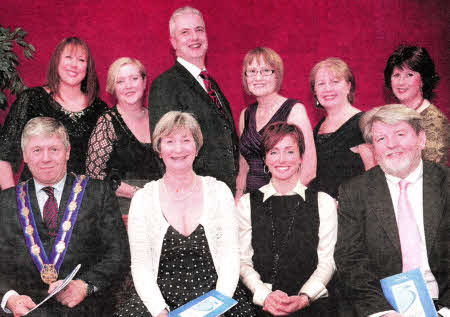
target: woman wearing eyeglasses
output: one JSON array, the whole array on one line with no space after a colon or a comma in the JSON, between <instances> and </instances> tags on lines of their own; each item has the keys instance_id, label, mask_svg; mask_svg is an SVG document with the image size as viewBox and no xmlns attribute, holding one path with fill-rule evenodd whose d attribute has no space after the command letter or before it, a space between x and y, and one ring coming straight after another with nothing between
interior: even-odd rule
<instances>
[{"instance_id":1,"label":"woman wearing eyeglasses","mask_svg":"<svg viewBox=\"0 0 450 317\"><path fill-rule=\"evenodd\" d=\"M258 47L249 51L244 58L242 69L242 79L243 87L246 93L256 98L256 102L243 110L240 115L239 125L240 137L240 167L236 182L236 201L246 192L253 191L268 183L270 179L269 171L265 168L261 152L262 134L266 126L278 121L282 121L294 124L300 128L305 138L306 147L304 157L304 163L301 168L300 177L302 183L307 184L315 177L316 169L316 155L311 125L304 107L299 101L283 97L279 93L283 77L283 63L279 55L270 48Z\"/></svg>"}]
</instances>

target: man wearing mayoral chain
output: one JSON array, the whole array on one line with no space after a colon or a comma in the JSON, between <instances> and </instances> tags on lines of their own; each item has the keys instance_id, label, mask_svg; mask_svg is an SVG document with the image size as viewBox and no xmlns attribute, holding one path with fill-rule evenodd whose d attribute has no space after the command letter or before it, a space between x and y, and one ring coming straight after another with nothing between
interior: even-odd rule
<instances>
[{"instance_id":1,"label":"man wearing mayoral chain","mask_svg":"<svg viewBox=\"0 0 450 317\"><path fill-rule=\"evenodd\" d=\"M16 186L0 192L0 204L1 216L0 229L2 242L0 244L0 292L1 304L0 315L12 314L17 317L24 315L40 301L61 284L63 279L80 263L81 267L74 279L61 291L33 312L31 316L110 316L113 305L112 288L117 285L129 266L129 247L116 198L110 187L100 181L91 180L84 175L71 174L66 170L70 152L70 145L67 133L63 125L54 119L40 116L29 121L23 131L21 143L24 159L32 174L33 178Z\"/></svg>"}]
</instances>

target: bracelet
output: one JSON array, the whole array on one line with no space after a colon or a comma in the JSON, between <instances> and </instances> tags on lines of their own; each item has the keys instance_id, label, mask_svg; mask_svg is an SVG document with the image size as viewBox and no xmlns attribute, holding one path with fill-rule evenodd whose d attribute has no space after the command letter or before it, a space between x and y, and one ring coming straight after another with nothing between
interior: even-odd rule
<instances>
[{"instance_id":1,"label":"bracelet","mask_svg":"<svg viewBox=\"0 0 450 317\"><path fill-rule=\"evenodd\" d=\"M308 302L307 305L308 306L310 306L311 302L311 299L308 294L302 292L300 293L299 294L300 297L302 295L306 297Z\"/></svg>"}]
</instances>

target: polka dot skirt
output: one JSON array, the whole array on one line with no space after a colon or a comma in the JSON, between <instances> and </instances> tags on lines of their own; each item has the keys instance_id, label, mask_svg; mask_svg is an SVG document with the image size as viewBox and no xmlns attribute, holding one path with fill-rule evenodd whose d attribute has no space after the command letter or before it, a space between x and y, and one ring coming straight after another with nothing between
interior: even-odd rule
<instances>
[{"instance_id":1,"label":"polka dot skirt","mask_svg":"<svg viewBox=\"0 0 450 317\"><path fill-rule=\"evenodd\" d=\"M207 241L203 226L199 225L189 236L183 236L170 226L166 234L163 242L157 282L163 296L172 311L173 310L215 288L217 280L217 275ZM254 307L251 303L242 286L240 284L235 292L234 297L239 303L223 315L225 316L255 316ZM117 316L149 316L148 312L137 295L135 293L122 308Z\"/></svg>"}]
</instances>

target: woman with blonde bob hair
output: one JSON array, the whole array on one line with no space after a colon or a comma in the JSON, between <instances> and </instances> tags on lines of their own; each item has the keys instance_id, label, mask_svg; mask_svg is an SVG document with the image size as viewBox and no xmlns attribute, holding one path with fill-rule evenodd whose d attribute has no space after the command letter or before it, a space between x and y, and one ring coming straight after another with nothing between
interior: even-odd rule
<instances>
[{"instance_id":1,"label":"woman with blonde bob hair","mask_svg":"<svg viewBox=\"0 0 450 317\"><path fill-rule=\"evenodd\" d=\"M131 316L130 311L136 313L136 306L156 317L167 316L168 312L213 289L238 300L238 304L223 316L253 316L253 308L238 285L239 275L239 255L238 232L233 195L226 184L212 177L196 175L193 169L193 163L203 143L203 138L199 124L191 114L177 111L172 111L165 114L156 125L153 135L153 148L157 151L165 166L165 173L161 179L149 183L133 197L129 217L129 237L131 253L131 268L134 284L138 295L133 296L121 310L120 316Z\"/></svg>"},{"instance_id":2,"label":"woman with blonde bob hair","mask_svg":"<svg viewBox=\"0 0 450 317\"><path fill-rule=\"evenodd\" d=\"M264 47L258 47L249 51L244 58L242 66L242 84L246 93L256 98L256 102L243 110L240 115L239 125L240 137L240 147L239 172L236 182L236 200L245 192L256 190L269 182L270 176L264 164L261 153L262 135L265 128L270 124L277 121L282 121L294 124L300 128L305 137L306 148L305 153L305 163L302 167L300 177L303 183L308 184L316 175L316 154L310 121L303 105L297 100L285 98L279 94L284 73L283 63L280 56L272 49Z\"/></svg>"},{"instance_id":3,"label":"woman with blonde bob hair","mask_svg":"<svg viewBox=\"0 0 450 317\"><path fill-rule=\"evenodd\" d=\"M358 125L362 112L354 106L355 79L351 70L343 60L335 57L331 57L317 63L311 70L309 77L309 82L317 107L325 110L326 114L314 128L314 137L317 154L317 176L312 185L336 198L339 185L354 176L361 174L367 169L375 165L372 153L369 147L365 144Z\"/></svg>"},{"instance_id":4,"label":"woman with blonde bob hair","mask_svg":"<svg viewBox=\"0 0 450 317\"><path fill-rule=\"evenodd\" d=\"M54 118L62 123L68 132L72 149L68 164L68 170L80 174L85 173L85 163L88 146L87 142L99 116L108 109L106 104L98 98L98 91L99 87L93 58L87 45L84 41L76 37L69 37L62 40L56 47L52 54L48 67L46 83L42 86L27 89L17 96L9 111L0 134L0 188L4 189L14 186L14 179L13 174L19 170L22 159L22 152L20 146L20 140L23 128L28 121L35 117L49 117ZM32 176L26 165L19 179L25 180Z\"/></svg>"},{"instance_id":5,"label":"woman with blonde bob hair","mask_svg":"<svg viewBox=\"0 0 450 317\"><path fill-rule=\"evenodd\" d=\"M156 153L152 150L148 120L148 111L144 104L147 79L145 67L136 59L127 57L122 57L113 62L109 68L107 78L106 91L115 98L117 103L99 118L90 138L86 166L87 174L92 178L108 180L119 199L122 214L127 214L131 199L136 191L147 182L158 178L161 176Z\"/></svg>"}]
</instances>

